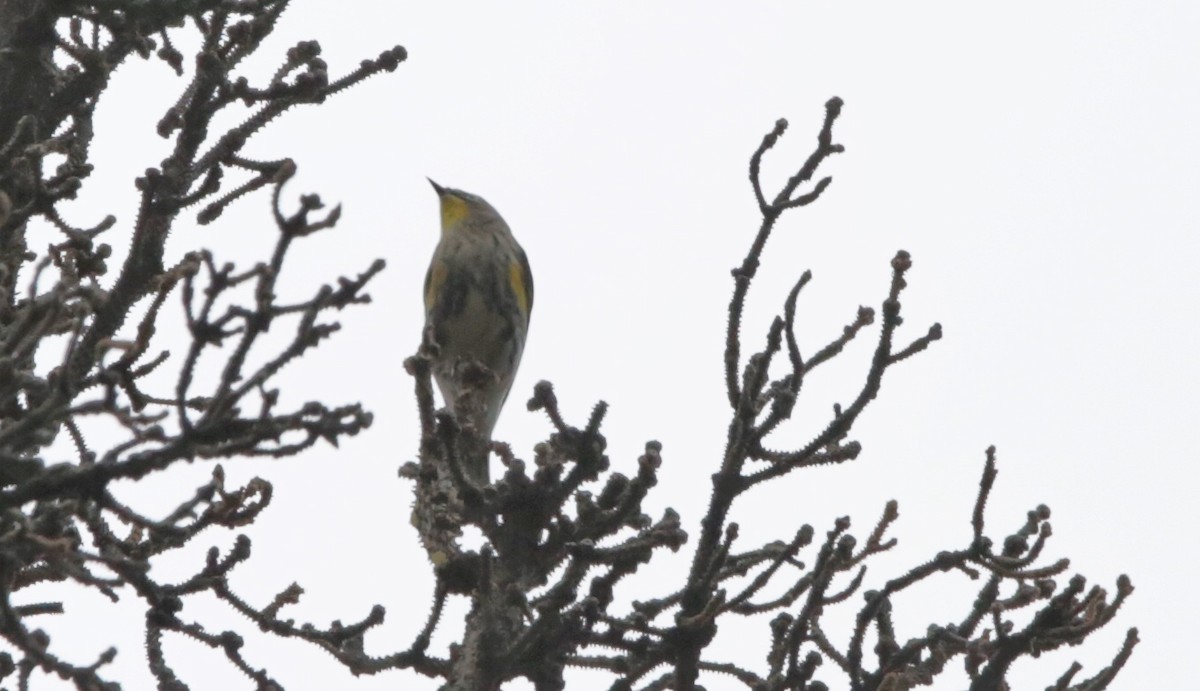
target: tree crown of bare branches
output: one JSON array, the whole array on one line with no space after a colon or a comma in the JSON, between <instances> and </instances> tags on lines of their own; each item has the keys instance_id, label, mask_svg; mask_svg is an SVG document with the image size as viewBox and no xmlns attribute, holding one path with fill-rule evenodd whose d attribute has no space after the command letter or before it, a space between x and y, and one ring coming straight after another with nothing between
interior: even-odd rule
<instances>
[{"instance_id":1,"label":"tree crown of bare branches","mask_svg":"<svg viewBox=\"0 0 1200 691\"><path fill-rule=\"evenodd\" d=\"M855 422L879 392L886 371L940 339L940 325L900 346L901 298L912 263L906 252L896 253L864 384L807 445L776 449L769 439L792 415L807 378L875 324L876 311L863 306L827 345L806 355L797 340L796 309L812 274L800 275L758 351L743 355L742 315L768 239L785 212L816 202L832 181L817 170L843 147L832 136L843 102L829 100L813 154L772 194L765 190L759 167L788 127L781 119L750 157L749 178L762 221L745 258L734 270L723 368L730 413L727 440L685 580L623 609L615 593L662 549L679 550L690 539L680 515L668 508L658 520L645 515L642 503L657 483L663 446L649 441L632 477L611 470L601 429L607 406L599 402L582 427L565 421L550 383L537 384L528 408L544 412L552 429L528 465L503 444L492 444L506 471L494 485L478 486L462 471L462 458L485 443L454 422L474 401L466 395L455 410L436 410L430 386L430 342L406 362L415 383L421 433L419 459L400 468L415 484L414 524L438 577L430 614L410 646L382 656L366 653L366 634L385 619L381 606L350 624L302 625L281 615L303 592L295 583L261 606L248 602L230 588L229 573L251 557L250 539L239 535L225 554L214 548L194 576L173 584L152 578L149 565L214 525L233 530L253 522L270 503L273 487L263 479L227 488L222 467L164 517L151 518L114 495L113 481L138 479L191 460L294 455L323 439L333 444L370 426L372 416L359 405L312 401L284 411L273 377L339 329L329 312L369 301L364 287L384 267L382 260L295 303L280 302L275 289L293 243L336 225L340 212L308 194L290 211L280 193L297 168L292 160L258 161L241 153L252 137L291 107L317 103L405 60L404 48L392 48L332 80L316 41L293 45L269 80L256 85L238 69L274 30L288 0L194 0L171 2L0 0L0 366L0 634L17 654L0 653L0 679L15 673L23 689L39 669L88 689L119 688L104 672L116 649L87 664L62 659L30 620L63 609L58 603L14 604L15 593L47 582L67 581L115 598L131 592L146 605L146 657L161 689L187 689L163 653L163 634L176 631L220 652L262 690L282 687L269 671L244 657L242 635L212 630L180 616L185 599L213 594L268 633L317 645L358 675L403 668L444 681L446 689L492 689L521 676L540 689L564 689L568 667L605 672L613 689L697 689L701 675L721 674L750 689L824 689L816 671L826 664L853 690L904 689L929 683L954 659L962 659L975 691L1006 688L1005 676L1018 658L1080 642L1111 619L1133 587L1121 576L1114 597L1074 576L1059 590L1068 562L1038 563L1050 533L1048 508L1032 509L1013 533L997 541L987 536L983 511L997 475L994 449L988 449L967 545L941 552L868 591L866 561L897 544L887 533L898 514L897 502L889 502L863 542L853 536L849 517L835 519L823 535L804 524L785 540L742 547L732 515L739 497L813 465L852 462L862 449L849 435ZM168 156L137 179L139 214L127 226L110 216L89 227L73 225L59 211L89 178L94 109L117 66L134 56L161 60L186 80L179 97L158 122L158 134L172 143ZM165 255L165 241L182 212L210 224L233 202L268 187L277 242L269 258L242 270L200 249L173 260ZM895 595L947 572L983 582L960 622L928 626L924 635L900 641L892 614ZM759 669L720 660L712 643L720 621L769 614L769 646ZM170 294L179 294L191 340L183 353L155 352L156 323ZM461 641L444 654L429 649L450 597L467 597L471 604ZM1105 689L1133 650L1135 629L1110 665L1081 682L1074 664L1051 689ZM824 634L823 616L859 595L851 640L839 644ZM107 449L92 449L79 421L98 417L117 423L127 438ZM110 281L111 248L97 239L128 230L130 253ZM34 223L51 225L62 238L40 255L27 241ZM55 464L43 456L63 433L74 442L76 458ZM213 125L215 115L240 104L251 109L247 119L225 130ZM288 344L265 357L263 337L272 328L295 328ZM211 383L196 377L203 356L221 357L221 375ZM190 65L176 46L182 31L198 37L199 46ZM464 527L478 527L486 541L479 551L461 545ZM153 376L171 362L174 390L160 391ZM63 357L50 363L44 350L64 341ZM126 323L137 304L146 308L135 324Z\"/></svg>"}]
</instances>

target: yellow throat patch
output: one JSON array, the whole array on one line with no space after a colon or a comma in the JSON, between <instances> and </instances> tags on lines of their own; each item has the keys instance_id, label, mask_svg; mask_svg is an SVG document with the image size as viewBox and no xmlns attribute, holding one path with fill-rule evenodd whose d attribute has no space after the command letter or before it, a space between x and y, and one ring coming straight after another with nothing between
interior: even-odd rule
<instances>
[{"instance_id":1,"label":"yellow throat patch","mask_svg":"<svg viewBox=\"0 0 1200 691\"><path fill-rule=\"evenodd\" d=\"M464 219L468 214L468 206L466 201L456 196L449 194L443 194L440 198L442 230L444 231L452 227Z\"/></svg>"}]
</instances>

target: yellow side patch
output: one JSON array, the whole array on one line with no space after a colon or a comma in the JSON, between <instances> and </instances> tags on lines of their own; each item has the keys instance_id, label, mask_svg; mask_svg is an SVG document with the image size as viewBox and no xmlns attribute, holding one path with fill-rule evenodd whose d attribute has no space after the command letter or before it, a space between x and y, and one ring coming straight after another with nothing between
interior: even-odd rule
<instances>
[{"instance_id":1,"label":"yellow side patch","mask_svg":"<svg viewBox=\"0 0 1200 691\"><path fill-rule=\"evenodd\" d=\"M444 194L440 197L441 203L442 229L444 231L454 226L468 215L468 206L466 201L458 197L451 194Z\"/></svg>"},{"instance_id":2,"label":"yellow side patch","mask_svg":"<svg viewBox=\"0 0 1200 691\"><path fill-rule=\"evenodd\" d=\"M434 260L431 265L427 274L425 284L425 304L427 312L433 308L436 297L440 291L442 285L447 277L448 271L446 264L438 260Z\"/></svg>"},{"instance_id":3,"label":"yellow side patch","mask_svg":"<svg viewBox=\"0 0 1200 691\"><path fill-rule=\"evenodd\" d=\"M519 262L514 261L509 264L509 276L510 284L516 297L523 316L528 317L530 311L529 296L528 288L525 283L525 278L523 268Z\"/></svg>"}]
</instances>

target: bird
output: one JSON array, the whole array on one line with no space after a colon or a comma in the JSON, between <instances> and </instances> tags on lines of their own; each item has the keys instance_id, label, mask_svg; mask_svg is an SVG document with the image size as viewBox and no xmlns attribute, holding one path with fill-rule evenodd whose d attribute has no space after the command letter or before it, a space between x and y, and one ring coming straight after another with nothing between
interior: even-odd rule
<instances>
[{"instance_id":1,"label":"bird","mask_svg":"<svg viewBox=\"0 0 1200 691\"><path fill-rule=\"evenodd\" d=\"M440 201L441 234L424 281L425 331L437 346L432 364L434 378L447 407L457 412L456 403L469 387L474 387L477 400L475 419L458 421L471 424L483 445L483 454L467 454L463 460L464 470L479 482L488 483L487 446L522 360L534 297L533 279L526 254L497 210L478 195L442 186L429 179ZM492 375L465 380L463 364L481 363Z\"/></svg>"}]
</instances>

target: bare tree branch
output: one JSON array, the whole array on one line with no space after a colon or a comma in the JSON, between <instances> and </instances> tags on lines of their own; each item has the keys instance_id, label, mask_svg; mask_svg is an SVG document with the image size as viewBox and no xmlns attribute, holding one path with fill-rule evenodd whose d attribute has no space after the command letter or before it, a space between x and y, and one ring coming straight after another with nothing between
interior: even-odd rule
<instances>
[{"instance_id":1,"label":"bare tree branch","mask_svg":"<svg viewBox=\"0 0 1200 691\"><path fill-rule=\"evenodd\" d=\"M850 435L892 367L924 351L942 336L938 323L915 336L902 332L902 300L913 259L902 250L891 260L891 283L878 308L860 307L818 350L802 349L797 305L815 286L807 270L796 280L758 350L746 350L742 317L768 241L785 212L817 202L832 182L818 170L843 149L832 133L844 103L829 99L812 153L772 194L760 167L788 126L780 119L750 156L749 177L761 222L733 277L723 360L730 419L706 512L696 526L669 507L653 518L645 507L664 461L662 444L649 440L630 475L612 471L602 428L608 405L598 402L586 420L568 420L549 381L536 385L527 407L545 414L547 438L528 457L461 424L481 405L466 362L464 394L444 411L435 408L430 371L437 346L427 334L405 368L413 377L421 437L417 458L399 469L414 484L413 524L437 577L426 615L407 646L376 654L366 639L386 618L380 605L322 627L285 617L305 591L297 582L262 600L237 593L230 576L251 562L253 544L244 534L199 558L189 576L167 582L152 567L208 530L242 530L270 508L275 488L264 477L231 487L221 465L162 514L127 499L117 481L134 482L193 460L291 457L323 441L334 445L369 428L373 417L358 404L312 400L287 409L277 378L340 330L333 313L371 300L365 288L384 267L382 260L336 281L311 281L302 296L279 295L292 247L339 224L341 210L308 193L288 202L282 191L298 169L294 159L258 160L244 152L248 142L293 106L315 105L403 62L405 49L391 47L337 78L312 40L293 44L267 79L252 78L241 66L265 46L289 0L44 0L0 0L0 396L0 663L0 677L26 689L38 675L55 675L83 689L120 689L107 670L116 648L84 661L65 659L35 617L73 615L68 606L29 589L47 585L84 589L144 606L146 662L161 689L189 689L163 648L165 633L217 651L259 689L283 688L270 660L255 660L241 630L218 630L186 615L189 600L209 594L248 620L245 628L323 650L355 676L402 669L440 680L445 689L489 691L522 677L540 691L565 689L569 667L607 676L613 689L695 689L708 678L757 691L828 689L817 673L836 675L854 691L896 690L929 684L952 663L963 663L974 691L999 691L1021 658L1081 642L1113 619L1133 587L1122 575L1113 594L1067 573L1070 562L1044 560L1051 510L1036 506L1012 534L995 541L984 518L997 476L995 450L989 448L965 543L939 552L899 574L874 574L875 557L897 546L898 501L888 502L860 543L849 515L779 528L780 539L746 545L734 520L739 498L812 465L853 462L864 448ZM160 61L181 79L180 93L156 124L169 152L137 178L137 218L70 219L62 206L90 181L94 112L116 68L132 59ZM203 247L172 257L165 242L185 212L204 225L269 188L274 248L257 263L236 267ZM858 386L802 447L776 449L771 437L791 420L807 377L877 325L877 340ZM964 577L981 583L955 624L930 622L921 636L899 640L896 608L896 595L933 579ZM722 660L714 642L720 621L733 615L762 623L770 644L759 667ZM1090 691L1107 688L1139 640L1132 629L1111 664L1080 683L1073 664L1051 688ZM687 542L698 531L687 578L671 583L644 568ZM469 602L460 640L445 650L430 650L453 597ZM495 484L481 484L464 470L463 459L493 454L506 469ZM157 327L171 309L180 309L187 328L187 346L163 343ZM42 224L56 239L40 254L26 240L31 224ZM827 623L840 614L854 625L849 641L839 641ZM121 266L110 267L114 233L130 246ZM93 422L108 423L120 439L101 442L90 429ZM237 125L216 125L231 106L249 110ZM624 605L635 581L656 596ZM219 375L202 378L201 360L219 362ZM482 547L463 545L469 527L482 534ZM275 346L264 337L271 331L289 336Z\"/></svg>"}]
</instances>

